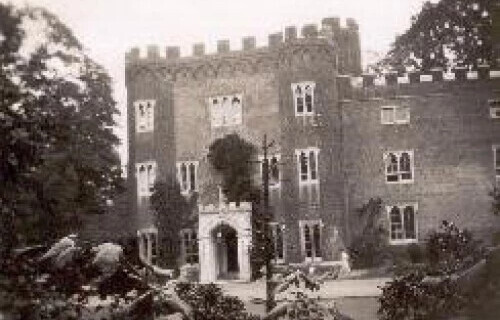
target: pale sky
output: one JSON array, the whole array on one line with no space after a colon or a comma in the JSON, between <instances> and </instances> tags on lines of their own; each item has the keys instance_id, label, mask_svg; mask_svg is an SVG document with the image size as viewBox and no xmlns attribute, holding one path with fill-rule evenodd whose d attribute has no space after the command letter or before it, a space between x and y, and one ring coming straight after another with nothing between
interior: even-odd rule
<instances>
[{"instance_id":1,"label":"pale sky","mask_svg":"<svg viewBox=\"0 0 500 320\"><path fill-rule=\"evenodd\" d=\"M27 4L46 7L70 27L85 47L89 55L106 67L114 82L115 96L122 115L119 121L120 127L117 132L125 145L126 135L125 111L126 103L126 94L124 82L124 54L130 47L137 46L144 48L149 44L156 44L163 48L167 45L181 46L181 55L191 55L191 45L196 42L205 42L207 52L214 52L217 39L230 39L232 48L241 48L241 38L245 36L257 36L257 46L265 45L268 34L283 31L285 26L294 25L300 27L305 24L314 23L320 24L323 17L337 16L344 20L349 17L355 18L360 26L362 52L374 51L384 52L388 49L396 34L404 32L409 26L411 16L418 12L425 0L254 0L247 1L233 0L67 0L0 0L0 2L9 2L19 5ZM121 147L122 162L126 163L126 146Z\"/></svg>"}]
</instances>

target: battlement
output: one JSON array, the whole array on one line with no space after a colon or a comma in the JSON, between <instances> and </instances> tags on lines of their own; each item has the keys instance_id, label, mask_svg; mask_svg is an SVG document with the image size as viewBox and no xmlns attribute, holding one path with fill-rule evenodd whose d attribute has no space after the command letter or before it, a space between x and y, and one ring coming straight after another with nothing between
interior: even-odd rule
<instances>
[{"instance_id":1,"label":"battlement","mask_svg":"<svg viewBox=\"0 0 500 320\"><path fill-rule=\"evenodd\" d=\"M350 86L354 88L362 88L379 87L420 83L431 82L447 82L454 81L458 82L479 80L500 79L500 70L492 70L488 65L481 65L477 70L471 71L465 68L456 68L451 72L444 72L444 70L440 68L433 69L429 72L409 72L404 74L392 73L391 72L382 74L364 74L359 77L340 76L345 81L349 81Z\"/></svg>"},{"instance_id":2,"label":"battlement","mask_svg":"<svg viewBox=\"0 0 500 320\"><path fill-rule=\"evenodd\" d=\"M200 214L211 214L228 213L247 212L252 210L252 204L249 202L241 202L238 204L234 202L228 203L223 203L217 206L213 204L205 205L199 205L198 208Z\"/></svg>"},{"instance_id":3,"label":"battlement","mask_svg":"<svg viewBox=\"0 0 500 320\"><path fill-rule=\"evenodd\" d=\"M358 25L354 19L350 18L346 19L346 26L341 26L339 17L323 18L320 25L316 24L309 24L303 25L298 36L298 31L296 26L289 26L285 27L284 32L277 32L268 35L267 46L261 47L257 47L257 42L255 37L251 36L242 38L241 43L241 50L231 50L230 41L226 39L218 40L216 46L216 52L206 52L206 46L202 43L195 43L192 47L191 55L182 57L180 47L176 46L167 46L162 54L158 45L148 45L145 50L135 47L126 53L126 63L132 63L144 61L163 61L168 62L181 60L186 58L221 55L238 52L250 52L256 50L272 50L279 47L283 44L298 41L304 41L304 39L338 39L342 38L341 34L349 34L358 36Z\"/></svg>"}]
</instances>

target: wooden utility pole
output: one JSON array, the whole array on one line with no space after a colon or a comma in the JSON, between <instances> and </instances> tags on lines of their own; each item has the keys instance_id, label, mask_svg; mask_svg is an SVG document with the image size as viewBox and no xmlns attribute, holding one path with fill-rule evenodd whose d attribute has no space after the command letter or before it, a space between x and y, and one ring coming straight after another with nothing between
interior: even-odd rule
<instances>
[{"instance_id":1,"label":"wooden utility pole","mask_svg":"<svg viewBox=\"0 0 500 320\"><path fill-rule=\"evenodd\" d=\"M270 311L274 308L275 304L273 291L274 287L272 281L273 270L272 269L273 244L270 226L269 224L272 220L272 213L269 207L269 167L268 150L273 144L273 142L269 143L267 141L267 135L264 134L262 150L263 149L262 177L263 181L263 206L264 226L265 248L264 252L265 256L266 288L266 312Z\"/></svg>"}]
</instances>

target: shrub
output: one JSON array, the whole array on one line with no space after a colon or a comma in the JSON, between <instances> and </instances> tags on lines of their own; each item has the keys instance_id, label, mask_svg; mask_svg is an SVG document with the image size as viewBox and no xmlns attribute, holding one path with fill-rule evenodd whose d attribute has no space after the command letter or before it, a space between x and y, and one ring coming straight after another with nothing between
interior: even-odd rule
<instances>
[{"instance_id":1,"label":"shrub","mask_svg":"<svg viewBox=\"0 0 500 320\"><path fill-rule=\"evenodd\" d=\"M243 302L236 297L228 296L223 295L222 289L214 284L200 284L184 283L182 282L177 284L175 290L180 298L193 308L193 316L194 320L247 320L258 319L258 317L248 314L245 310Z\"/></svg>"},{"instance_id":2,"label":"shrub","mask_svg":"<svg viewBox=\"0 0 500 320\"><path fill-rule=\"evenodd\" d=\"M422 263L425 259L425 253L423 249L420 245L413 243L407 246L407 252L410 262L415 264L420 263Z\"/></svg>"},{"instance_id":3,"label":"shrub","mask_svg":"<svg viewBox=\"0 0 500 320\"><path fill-rule=\"evenodd\" d=\"M359 229L357 234L349 247L349 254L354 268L369 268L379 266L387 259L389 255L387 249L387 231L381 222L382 204L381 199L370 199L362 208L358 209L358 217L362 228Z\"/></svg>"},{"instance_id":4,"label":"shrub","mask_svg":"<svg viewBox=\"0 0 500 320\"><path fill-rule=\"evenodd\" d=\"M381 320L388 320L411 319L417 320L432 319L436 319L446 314L449 314L460 309L462 298L458 293L456 285L450 280L446 279L437 283L425 281L425 272L413 272L395 279L382 289L382 295L380 299L380 305L379 314Z\"/></svg>"},{"instance_id":5,"label":"shrub","mask_svg":"<svg viewBox=\"0 0 500 320\"><path fill-rule=\"evenodd\" d=\"M403 319L435 319L444 315L449 315L460 310L463 306L466 294L450 276L471 266L483 256L478 242L474 240L470 232L460 229L452 223L443 220L441 228L431 234L426 246L428 259L422 260L426 263L416 264L409 264L404 268L400 267L400 271L405 272L402 276L398 276L382 289L379 312L382 320ZM410 260L415 261L421 259L423 253L419 247L415 246L407 249Z\"/></svg>"},{"instance_id":6,"label":"shrub","mask_svg":"<svg viewBox=\"0 0 500 320\"><path fill-rule=\"evenodd\" d=\"M460 230L453 222L443 221L439 230L432 233L427 242L427 250L430 266L433 272L449 274L466 268L479 260L482 255L478 241L474 240L472 234L467 230Z\"/></svg>"}]
</instances>

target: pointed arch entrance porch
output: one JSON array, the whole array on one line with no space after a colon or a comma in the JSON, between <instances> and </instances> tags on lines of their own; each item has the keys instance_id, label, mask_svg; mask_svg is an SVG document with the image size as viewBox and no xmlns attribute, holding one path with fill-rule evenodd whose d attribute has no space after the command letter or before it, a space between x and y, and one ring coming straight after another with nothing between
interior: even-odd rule
<instances>
[{"instance_id":1,"label":"pointed arch entrance porch","mask_svg":"<svg viewBox=\"0 0 500 320\"><path fill-rule=\"evenodd\" d=\"M199 207L199 247L200 269L200 282L213 282L221 280L237 280L250 281L251 275L250 263L251 227L251 204L247 203L242 203L238 206L234 203L230 203L226 205L215 206L211 205Z\"/></svg>"}]
</instances>

